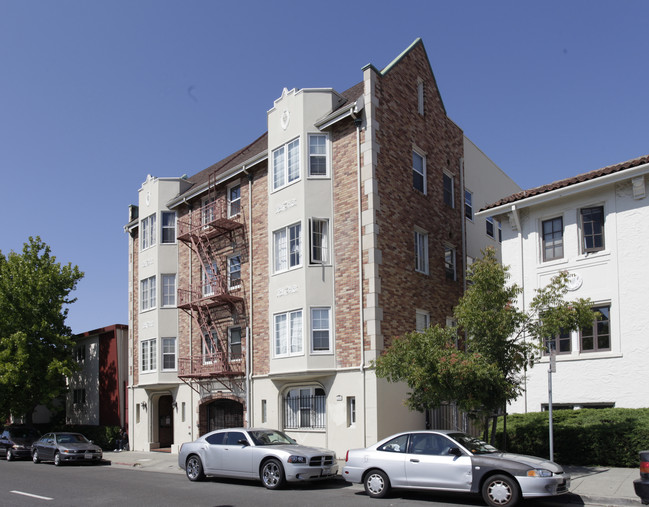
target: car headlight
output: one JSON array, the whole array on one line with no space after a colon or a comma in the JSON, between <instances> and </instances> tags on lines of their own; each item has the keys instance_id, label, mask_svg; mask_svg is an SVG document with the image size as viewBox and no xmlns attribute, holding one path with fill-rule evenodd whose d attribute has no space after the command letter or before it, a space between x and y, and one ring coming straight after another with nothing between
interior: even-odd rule
<instances>
[{"instance_id":1,"label":"car headlight","mask_svg":"<svg viewBox=\"0 0 649 507\"><path fill-rule=\"evenodd\" d=\"M528 470L527 475L527 476L532 477L552 477L553 473L551 471L544 469L531 469L533 470Z\"/></svg>"},{"instance_id":2,"label":"car headlight","mask_svg":"<svg viewBox=\"0 0 649 507\"><path fill-rule=\"evenodd\" d=\"M292 455L287 459L288 463L293 463L304 464L307 462L306 457L302 456Z\"/></svg>"}]
</instances>

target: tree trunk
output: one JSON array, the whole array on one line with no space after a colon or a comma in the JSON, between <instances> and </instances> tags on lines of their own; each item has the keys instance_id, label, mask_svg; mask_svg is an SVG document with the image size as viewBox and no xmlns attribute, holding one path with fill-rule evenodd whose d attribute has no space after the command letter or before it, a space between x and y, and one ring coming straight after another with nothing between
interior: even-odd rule
<instances>
[{"instance_id":1,"label":"tree trunk","mask_svg":"<svg viewBox=\"0 0 649 507\"><path fill-rule=\"evenodd\" d=\"M494 414L493 418L492 419L492 424L491 445L495 446L495 442L496 430L498 414Z\"/></svg>"},{"instance_id":2,"label":"tree trunk","mask_svg":"<svg viewBox=\"0 0 649 507\"><path fill-rule=\"evenodd\" d=\"M507 416L506 405L505 405L503 418L503 445L502 450L506 452L507 450Z\"/></svg>"}]
</instances>

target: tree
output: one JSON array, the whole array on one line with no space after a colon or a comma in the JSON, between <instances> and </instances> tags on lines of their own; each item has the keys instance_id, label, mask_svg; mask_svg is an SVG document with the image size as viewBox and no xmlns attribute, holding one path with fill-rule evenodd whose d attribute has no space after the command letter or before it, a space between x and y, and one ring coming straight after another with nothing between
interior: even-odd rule
<instances>
[{"instance_id":1,"label":"tree","mask_svg":"<svg viewBox=\"0 0 649 507\"><path fill-rule=\"evenodd\" d=\"M6 418L11 414L25 417L26 422L30 423L33 410L39 404L47 405L65 389L64 377L70 375L76 367L72 352L73 342L70 328L64 323L69 311L65 306L77 301L68 297L84 274L75 265L61 265L51 253L50 247L39 239L30 237L20 254L12 251L6 256L0 251L0 417Z\"/></svg>"},{"instance_id":2,"label":"tree","mask_svg":"<svg viewBox=\"0 0 649 507\"><path fill-rule=\"evenodd\" d=\"M509 270L498 261L492 248L483 252L483 257L472 265L467 276L470 285L453 312L464 337L457 340L457 329L443 330L437 326L422 333L409 333L394 341L393 345L375 362L377 376L396 382L404 380L412 390L406 403L411 409L422 410L437 406L443 402L456 402L460 409L485 418L493 414L506 414L506 404L521 395L526 370L533 365L544 345L544 338L550 340L562 331L573 331L593 322L590 300L566 301L568 275L564 272L554 278L547 287L538 290L527 312L516 307L522 289L515 284L509 284Z\"/></svg>"}]
</instances>

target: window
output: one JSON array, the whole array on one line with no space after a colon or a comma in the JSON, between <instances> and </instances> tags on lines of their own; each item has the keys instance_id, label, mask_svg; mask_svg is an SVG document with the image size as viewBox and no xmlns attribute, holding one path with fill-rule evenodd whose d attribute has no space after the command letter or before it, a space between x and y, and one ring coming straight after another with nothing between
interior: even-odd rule
<instances>
[{"instance_id":1,"label":"window","mask_svg":"<svg viewBox=\"0 0 649 507\"><path fill-rule=\"evenodd\" d=\"M202 295L205 297L214 295L215 289L218 285L218 265L214 262L205 267L201 266L201 279Z\"/></svg>"},{"instance_id":2,"label":"window","mask_svg":"<svg viewBox=\"0 0 649 507\"><path fill-rule=\"evenodd\" d=\"M330 308L311 308L312 352L331 352L331 343L330 330L331 326L330 319Z\"/></svg>"},{"instance_id":3,"label":"window","mask_svg":"<svg viewBox=\"0 0 649 507\"><path fill-rule=\"evenodd\" d=\"M604 217L603 206L584 208L580 209L582 233L582 248L584 253L599 251L604 249Z\"/></svg>"},{"instance_id":4,"label":"window","mask_svg":"<svg viewBox=\"0 0 649 507\"><path fill-rule=\"evenodd\" d=\"M426 274L428 274L428 234L422 232L416 231L414 232L415 252L415 271Z\"/></svg>"},{"instance_id":5,"label":"window","mask_svg":"<svg viewBox=\"0 0 649 507\"><path fill-rule=\"evenodd\" d=\"M318 219L314 218L310 220L311 228L311 239L310 262L313 264L327 264L329 261L329 249L328 244L329 230L329 223L328 219Z\"/></svg>"},{"instance_id":6,"label":"window","mask_svg":"<svg viewBox=\"0 0 649 507\"><path fill-rule=\"evenodd\" d=\"M571 353L572 348L571 337L571 333L562 330L557 336L549 338L544 338L544 342L543 355L549 355L551 351L555 351L556 354L566 354Z\"/></svg>"},{"instance_id":7,"label":"window","mask_svg":"<svg viewBox=\"0 0 649 507\"><path fill-rule=\"evenodd\" d=\"M350 427L355 426L356 420L356 408L355 397L347 397L347 426Z\"/></svg>"},{"instance_id":8,"label":"window","mask_svg":"<svg viewBox=\"0 0 649 507\"><path fill-rule=\"evenodd\" d=\"M140 296L141 300L141 310L144 311L152 309L156 307L156 277L154 276L149 278L148 278L141 281L141 292Z\"/></svg>"},{"instance_id":9,"label":"window","mask_svg":"<svg viewBox=\"0 0 649 507\"><path fill-rule=\"evenodd\" d=\"M216 217L216 213L215 209L216 205L216 201L215 197L209 197L202 200L201 216L202 224L206 225L214 221Z\"/></svg>"},{"instance_id":10,"label":"window","mask_svg":"<svg viewBox=\"0 0 649 507\"><path fill-rule=\"evenodd\" d=\"M417 87L418 110L419 115L424 115L424 84L422 80L418 78Z\"/></svg>"},{"instance_id":11,"label":"window","mask_svg":"<svg viewBox=\"0 0 649 507\"><path fill-rule=\"evenodd\" d=\"M279 189L299 179L300 175L299 146L299 138L273 151L272 154L273 190Z\"/></svg>"},{"instance_id":12,"label":"window","mask_svg":"<svg viewBox=\"0 0 649 507\"><path fill-rule=\"evenodd\" d=\"M494 220L492 216L490 216L486 218L486 233L488 237L494 238L495 237L494 232Z\"/></svg>"},{"instance_id":13,"label":"window","mask_svg":"<svg viewBox=\"0 0 649 507\"><path fill-rule=\"evenodd\" d=\"M228 287L231 289L235 289L241 287L241 263L239 254L228 258Z\"/></svg>"},{"instance_id":14,"label":"window","mask_svg":"<svg viewBox=\"0 0 649 507\"><path fill-rule=\"evenodd\" d=\"M228 340L229 356L229 360L240 360L242 357L242 331L241 327L232 327L228 329Z\"/></svg>"},{"instance_id":15,"label":"window","mask_svg":"<svg viewBox=\"0 0 649 507\"><path fill-rule=\"evenodd\" d=\"M296 429L300 428L315 429L324 429L326 426L326 397L323 389L315 387L305 387L297 389L291 389L284 399L284 427L287 429Z\"/></svg>"},{"instance_id":16,"label":"window","mask_svg":"<svg viewBox=\"0 0 649 507\"><path fill-rule=\"evenodd\" d=\"M144 250L156 244L156 215L154 214L141 220L141 250Z\"/></svg>"},{"instance_id":17,"label":"window","mask_svg":"<svg viewBox=\"0 0 649 507\"><path fill-rule=\"evenodd\" d=\"M473 211L472 198L472 194L469 190L465 190L465 217L470 220L473 220Z\"/></svg>"},{"instance_id":18,"label":"window","mask_svg":"<svg viewBox=\"0 0 649 507\"><path fill-rule=\"evenodd\" d=\"M261 399L261 415L262 423L266 423L268 419L267 414L267 400L263 399L262 401Z\"/></svg>"},{"instance_id":19,"label":"window","mask_svg":"<svg viewBox=\"0 0 649 507\"><path fill-rule=\"evenodd\" d=\"M587 352L607 350L611 350L610 323L610 306L606 305L591 308L594 311L599 312L600 318L594 320L592 326L582 329L580 333L581 349L582 352Z\"/></svg>"},{"instance_id":20,"label":"window","mask_svg":"<svg viewBox=\"0 0 649 507\"><path fill-rule=\"evenodd\" d=\"M563 258L563 221L561 216L553 219L547 220L542 222L542 238L543 260L546 261Z\"/></svg>"},{"instance_id":21,"label":"window","mask_svg":"<svg viewBox=\"0 0 649 507\"><path fill-rule=\"evenodd\" d=\"M499 243L502 243L502 224L499 220L498 222L498 239Z\"/></svg>"},{"instance_id":22,"label":"window","mask_svg":"<svg viewBox=\"0 0 649 507\"><path fill-rule=\"evenodd\" d=\"M142 373L154 371L156 368L156 339L149 339L141 342L141 371Z\"/></svg>"},{"instance_id":23,"label":"window","mask_svg":"<svg viewBox=\"0 0 649 507\"><path fill-rule=\"evenodd\" d=\"M162 338L162 367L163 371L176 370L176 338Z\"/></svg>"},{"instance_id":24,"label":"window","mask_svg":"<svg viewBox=\"0 0 649 507\"><path fill-rule=\"evenodd\" d=\"M416 312L416 332L424 332L430 325L430 313L427 311L417 309Z\"/></svg>"},{"instance_id":25,"label":"window","mask_svg":"<svg viewBox=\"0 0 649 507\"><path fill-rule=\"evenodd\" d=\"M218 360L217 355L221 350L220 344L216 330L212 330L211 332L207 332L203 334L202 347L203 364L211 364Z\"/></svg>"},{"instance_id":26,"label":"window","mask_svg":"<svg viewBox=\"0 0 649 507\"><path fill-rule=\"evenodd\" d=\"M443 195L444 203L450 207L454 209L454 184L453 177L443 172Z\"/></svg>"},{"instance_id":27,"label":"window","mask_svg":"<svg viewBox=\"0 0 649 507\"><path fill-rule=\"evenodd\" d=\"M409 435L405 434L394 438L385 443L376 449L379 451L388 452L402 453L406 453L407 449L408 439Z\"/></svg>"},{"instance_id":28,"label":"window","mask_svg":"<svg viewBox=\"0 0 649 507\"><path fill-rule=\"evenodd\" d=\"M165 307L176 306L176 274L163 274L162 277L162 306Z\"/></svg>"},{"instance_id":29,"label":"window","mask_svg":"<svg viewBox=\"0 0 649 507\"><path fill-rule=\"evenodd\" d=\"M451 445L453 445L450 440L444 436L432 433L415 433L411 435L410 454L435 455L447 455Z\"/></svg>"},{"instance_id":30,"label":"window","mask_svg":"<svg viewBox=\"0 0 649 507\"><path fill-rule=\"evenodd\" d=\"M445 246L445 255L444 262L445 268L446 278L450 280L456 280L456 260L455 249L449 246Z\"/></svg>"},{"instance_id":31,"label":"window","mask_svg":"<svg viewBox=\"0 0 649 507\"><path fill-rule=\"evenodd\" d=\"M309 137L309 176L328 176L327 150L327 136L322 134L311 134Z\"/></svg>"},{"instance_id":32,"label":"window","mask_svg":"<svg viewBox=\"0 0 649 507\"><path fill-rule=\"evenodd\" d=\"M162 234L161 243L176 243L176 216L175 212L162 212Z\"/></svg>"},{"instance_id":33,"label":"window","mask_svg":"<svg viewBox=\"0 0 649 507\"><path fill-rule=\"evenodd\" d=\"M273 233L275 265L275 272L280 272L301 265L301 224L294 224L294 225L284 228Z\"/></svg>"},{"instance_id":34,"label":"window","mask_svg":"<svg viewBox=\"0 0 649 507\"><path fill-rule=\"evenodd\" d=\"M73 392L73 403L76 405L85 405L86 401L86 393L85 389L74 389Z\"/></svg>"},{"instance_id":35,"label":"window","mask_svg":"<svg viewBox=\"0 0 649 507\"><path fill-rule=\"evenodd\" d=\"M83 363L85 360L86 355L85 353L85 349L86 351L85 345L80 345L75 349L76 361L79 363Z\"/></svg>"},{"instance_id":36,"label":"window","mask_svg":"<svg viewBox=\"0 0 649 507\"><path fill-rule=\"evenodd\" d=\"M302 321L302 311L298 310L274 315L274 332L275 356L278 357L303 354Z\"/></svg>"},{"instance_id":37,"label":"window","mask_svg":"<svg viewBox=\"0 0 649 507\"><path fill-rule=\"evenodd\" d=\"M426 161L424 156L413 150L412 154L413 178L413 187L421 192L425 194L426 192Z\"/></svg>"},{"instance_id":38,"label":"window","mask_svg":"<svg viewBox=\"0 0 649 507\"><path fill-rule=\"evenodd\" d=\"M228 217L232 217L237 215L240 213L241 203L241 188L239 184L237 184L228 188Z\"/></svg>"}]
</instances>

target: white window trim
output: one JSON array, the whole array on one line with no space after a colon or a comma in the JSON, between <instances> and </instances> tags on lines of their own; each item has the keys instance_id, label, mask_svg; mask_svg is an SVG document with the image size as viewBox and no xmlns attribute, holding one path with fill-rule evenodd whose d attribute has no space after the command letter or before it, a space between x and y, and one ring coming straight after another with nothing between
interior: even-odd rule
<instances>
[{"instance_id":1,"label":"white window trim","mask_svg":"<svg viewBox=\"0 0 649 507\"><path fill-rule=\"evenodd\" d=\"M228 290L233 290L240 289L242 285L242 268L241 255L237 253L227 257L227 282ZM238 256L239 262L239 277L237 285L233 285L233 281L231 277L231 259L237 258Z\"/></svg>"},{"instance_id":2,"label":"white window trim","mask_svg":"<svg viewBox=\"0 0 649 507\"><path fill-rule=\"evenodd\" d=\"M245 328L241 326L229 326L227 332L228 330L228 360L231 362L239 362L242 360L243 354L244 334ZM241 353L239 358L233 358L231 351L232 340L231 342L232 334L232 329L239 329Z\"/></svg>"},{"instance_id":3,"label":"white window trim","mask_svg":"<svg viewBox=\"0 0 649 507\"><path fill-rule=\"evenodd\" d=\"M417 155L422 158L423 175L423 189L422 193L427 196L427 157L425 153L414 146L412 149L412 153ZM412 162L412 156L411 158L411 170L420 174L415 168ZM413 189L420 191L420 190L413 185Z\"/></svg>"},{"instance_id":4,"label":"white window trim","mask_svg":"<svg viewBox=\"0 0 649 507\"><path fill-rule=\"evenodd\" d=\"M140 312L146 312L157 308L157 290L156 275L148 277L140 281ZM147 282L147 290L146 288L147 297L145 298L143 297L144 287L143 289L144 282ZM153 281L153 285L152 287L151 281ZM145 301L147 305L145 308ZM153 290L153 296L151 294Z\"/></svg>"},{"instance_id":5,"label":"white window trim","mask_svg":"<svg viewBox=\"0 0 649 507\"><path fill-rule=\"evenodd\" d=\"M140 351L139 364L141 373L148 373L157 371L157 338L150 338L152 339L140 340ZM145 356L144 355L145 344L147 344L147 359L146 364L143 360ZM148 367L146 370L144 367L145 363ZM153 351L151 351L151 347L153 347Z\"/></svg>"},{"instance_id":6,"label":"white window trim","mask_svg":"<svg viewBox=\"0 0 649 507\"><path fill-rule=\"evenodd\" d=\"M310 133L307 137L308 163L307 172L308 178L319 179L326 179L330 178L330 144L329 135L324 133ZM310 150L311 146L310 141L314 137L325 137L325 174L311 174L311 159L312 155Z\"/></svg>"},{"instance_id":7,"label":"white window trim","mask_svg":"<svg viewBox=\"0 0 649 507\"><path fill-rule=\"evenodd\" d=\"M309 219L309 263L312 265L331 265L332 254L331 249L331 220L327 218L314 217ZM322 222L326 223L326 232L324 236L324 240L322 241L321 250L326 258L323 260L314 260L314 222Z\"/></svg>"},{"instance_id":8,"label":"white window trim","mask_svg":"<svg viewBox=\"0 0 649 507\"><path fill-rule=\"evenodd\" d=\"M201 296L206 297L213 296L215 293L214 286L218 284L218 279L219 271L216 262L212 262L212 267L215 271L213 280L210 278L208 274L205 270L202 265L200 266L201 280Z\"/></svg>"},{"instance_id":9,"label":"white window trim","mask_svg":"<svg viewBox=\"0 0 649 507\"><path fill-rule=\"evenodd\" d=\"M178 341L176 337L164 337L160 339L161 345L160 349L161 357L160 356L161 371L165 372L168 371L177 371L178 361ZM174 366L171 368L165 368L164 365L165 362L164 359L166 355L169 355L169 353L165 353L164 348L164 340L174 340L174 350L173 354L174 360Z\"/></svg>"},{"instance_id":10,"label":"white window trim","mask_svg":"<svg viewBox=\"0 0 649 507\"><path fill-rule=\"evenodd\" d=\"M485 234L490 238L495 240L496 238L496 225L493 216L487 216L485 220ZM487 223L492 225L492 234L489 234L487 227Z\"/></svg>"},{"instance_id":11,"label":"white window trim","mask_svg":"<svg viewBox=\"0 0 649 507\"><path fill-rule=\"evenodd\" d=\"M331 306L315 306L310 308L310 353L314 355L325 355L333 353L333 349L332 310ZM328 348L325 350L314 350L314 331L321 331L324 329L314 329L314 318L313 314L315 310L328 310Z\"/></svg>"},{"instance_id":12,"label":"white window trim","mask_svg":"<svg viewBox=\"0 0 649 507\"><path fill-rule=\"evenodd\" d=\"M140 220L141 242L140 248L142 252L156 245L156 221L156 212Z\"/></svg>"},{"instance_id":13,"label":"white window trim","mask_svg":"<svg viewBox=\"0 0 649 507\"><path fill-rule=\"evenodd\" d=\"M273 231L272 240L272 250L273 248L272 257L272 273L281 273L302 267L303 263L303 242L302 227L300 222L298 222ZM291 252L290 237L290 229L296 226L299 226L298 244L299 248L299 263L293 266L290 265ZM285 263L285 268L278 268L277 261L278 261L277 250L277 233L285 232L286 248L285 252L286 256Z\"/></svg>"},{"instance_id":14,"label":"white window trim","mask_svg":"<svg viewBox=\"0 0 649 507\"><path fill-rule=\"evenodd\" d=\"M177 305L177 275L173 273L166 273L161 275L161 308L175 308ZM173 276L174 283L173 290L173 304L165 304L165 280Z\"/></svg>"},{"instance_id":15,"label":"white window trim","mask_svg":"<svg viewBox=\"0 0 649 507\"><path fill-rule=\"evenodd\" d=\"M465 219L469 220L469 221L473 222L474 217L473 198L473 192L465 188L464 203L465 208L464 209L464 213ZM470 205L469 205L471 212L471 216L469 217L466 216L467 200L467 193L469 194L470 198Z\"/></svg>"},{"instance_id":16,"label":"white window trim","mask_svg":"<svg viewBox=\"0 0 649 507\"><path fill-rule=\"evenodd\" d=\"M177 214L172 211L161 211L160 232L160 244L172 245L177 243ZM165 229L173 229L174 233L174 242L168 242L164 241L164 233ZM173 227L167 226L164 225L164 219L165 215L173 215L174 219L173 222Z\"/></svg>"},{"instance_id":17,"label":"white window trim","mask_svg":"<svg viewBox=\"0 0 649 507\"><path fill-rule=\"evenodd\" d=\"M431 322L430 319L430 312L420 309L416 309L416 325L415 330L418 332L422 332L429 327ZM420 316L424 319L425 323L425 325L424 329L420 329L418 325L417 321Z\"/></svg>"},{"instance_id":18,"label":"white window trim","mask_svg":"<svg viewBox=\"0 0 649 507\"><path fill-rule=\"evenodd\" d=\"M270 170L270 176L271 193L280 190L301 180L302 174L302 158L300 137L297 137L272 150L269 162ZM289 173L288 146L297 141L298 145L297 149L298 157L298 176L293 180L289 182ZM282 149L284 150L284 158L282 172L283 170L284 180L283 184L275 186L275 166L274 161L275 157L275 153Z\"/></svg>"},{"instance_id":19,"label":"white window trim","mask_svg":"<svg viewBox=\"0 0 649 507\"><path fill-rule=\"evenodd\" d=\"M227 206L228 218L232 218L241 215L241 186L240 182L236 182L228 185L227 190ZM239 198L234 201L230 199L231 197L230 192L232 191L230 190L238 186L239 188ZM239 202L239 211L236 213L232 213L232 202Z\"/></svg>"},{"instance_id":20,"label":"white window trim","mask_svg":"<svg viewBox=\"0 0 649 507\"><path fill-rule=\"evenodd\" d=\"M213 353L216 357L220 351L218 334L214 329L202 334L201 345L201 354L203 359L201 364L213 364L213 360L207 358L208 355ZM206 344L211 335L215 349L212 351L209 350Z\"/></svg>"},{"instance_id":21,"label":"white window trim","mask_svg":"<svg viewBox=\"0 0 649 507\"><path fill-rule=\"evenodd\" d=\"M446 243L444 246L444 261L445 277L450 280L455 281L457 280L457 262L456 258L457 254L455 247ZM453 276L452 278L448 278L446 274L446 254L449 250L452 254L452 258Z\"/></svg>"},{"instance_id":22,"label":"white window trim","mask_svg":"<svg viewBox=\"0 0 649 507\"><path fill-rule=\"evenodd\" d=\"M290 310L292 311L281 312L274 314L271 322L272 328L271 336L273 341L272 344L273 357L279 358L304 355L304 312L302 309ZM299 350L293 351L292 349L291 336L292 332L291 325L291 315L295 314L299 312L301 319L301 333L299 346ZM277 326L276 319L281 316L286 316L286 353L277 352L278 337L277 334Z\"/></svg>"},{"instance_id":23,"label":"white window trim","mask_svg":"<svg viewBox=\"0 0 649 507\"><path fill-rule=\"evenodd\" d=\"M422 274L429 275L429 240L428 233L422 229L415 227L413 236L414 242L415 266L415 271ZM423 254L423 267L421 261L417 262L418 257L420 252L419 246L420 246L417 240L420 236L423 240L423 245L424 249Z\"/></svg>"}]
</instances>

